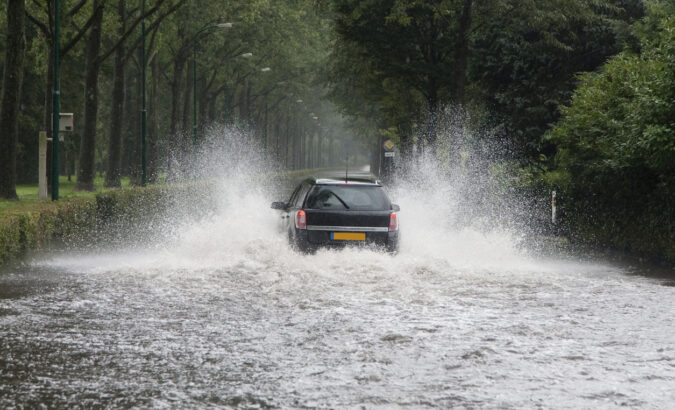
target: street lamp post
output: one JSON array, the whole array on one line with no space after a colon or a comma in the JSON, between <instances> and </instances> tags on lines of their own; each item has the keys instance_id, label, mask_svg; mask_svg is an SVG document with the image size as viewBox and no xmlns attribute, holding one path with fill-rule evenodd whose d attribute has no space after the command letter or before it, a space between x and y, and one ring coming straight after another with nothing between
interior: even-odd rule
<instances>
[{"instance_id":1,"label":"street lamp post","mask_svg":"<svg viewBox=\"0 0 675 410\"><path fill-rule=\"evenodd\" d=\"M193 42L193 153L194 159L196 159L197 141L197 120L198 122L197 113L197 77L196 54L199 40L204 36L201 35L207 32L207 31L219 28L224 29L232 28L232 23L220 23L218 24L210 24L203 27L195 34Z\"/></svg>"},{"instance_id":2,"label":"street lamp post","mask_svg":"<svg viewBox=\"0 0 675 410\"><path fill-rule=\"evenodd\" d=\"M142 0L141 13L142 23L141 21L142 41L141 63L142 71L142 77L141 81L142 93L141 124L141 152L142 172L141 185L146 187L147 181L147 147L146 143L147 129L146 89L146 37L145 14L145 0Z\"/></svg>"},{"instance_id":3,"label":"street lamp post","mask_svg":"<svg viewBox=\"0 0 675 410\"><path fill-rule=\"evenodd\" d=\"M59 83L59 73L60 35L60 0L54 0L54 32L53 55L54 74L53 81L54 81L53 88L52 137L52 200L55 201L59 199L59 134L60 104L59 98L60 94Z\"/></svg>"}]
</instances>

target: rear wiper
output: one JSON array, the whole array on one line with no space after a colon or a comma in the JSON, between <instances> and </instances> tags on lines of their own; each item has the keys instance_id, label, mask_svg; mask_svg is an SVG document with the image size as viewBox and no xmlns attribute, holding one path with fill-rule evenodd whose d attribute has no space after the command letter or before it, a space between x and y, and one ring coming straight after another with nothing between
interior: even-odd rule
<instances>
[{"instance_id":1,"label":"rear wiper","mask_svg":"<svg viewBox=\"0 0 675 410\"><path fill-rule=\"evenodd\" d=\"M346 209L350 209L350 207L346 204L347 203L343 200L337 195L333 192L331 190L331 194L337 199L341 202Z\"/></svg>"}]
</instances>

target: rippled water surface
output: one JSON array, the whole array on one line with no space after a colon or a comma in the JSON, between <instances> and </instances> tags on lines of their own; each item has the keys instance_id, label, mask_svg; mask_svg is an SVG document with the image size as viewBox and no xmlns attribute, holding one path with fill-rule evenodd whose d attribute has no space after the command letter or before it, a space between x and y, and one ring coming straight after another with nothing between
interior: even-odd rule
<instances>
[{"instance_id":1,"label":"rippled water surface","mask_svg":"<svg viewBox=\"0 0 675 410\"><path fill-rule=\"evenodd\" d=\"M321 251L314 255L299 255L290 250L275 228L276 215L268 208L270 199L257 192L237 193L249 206L228 206L205 221L183 228L181 234L137 248L110 252L64 253L42 256L0 273L0 408L48 406L259 407L411 407L604 408L672 408L675 398L675 287L667 280L646 278L612 265L538 256L521 249L522 238L509 232L451 229L422 211L430 202L419 203L416 195L399 195L403 240L400 254L393 256L365 249Z\"/></svg>"}]
</instances>

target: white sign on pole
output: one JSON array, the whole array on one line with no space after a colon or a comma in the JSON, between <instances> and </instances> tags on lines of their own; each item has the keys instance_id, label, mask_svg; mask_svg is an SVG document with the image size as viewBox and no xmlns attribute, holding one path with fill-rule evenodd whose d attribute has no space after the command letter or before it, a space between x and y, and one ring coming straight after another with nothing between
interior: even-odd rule
<instances>
[{"instance_id":1,"label":"white sign on pole","mask_svg":"<svg viewBox=\"0 0 675 410\"><path fill-rule=\"evenodd\" d=\"M74 117L73 113L60 113L59 124L59 131L62 132L70 132L74 130Z\"/></svg>"}]
</instances>

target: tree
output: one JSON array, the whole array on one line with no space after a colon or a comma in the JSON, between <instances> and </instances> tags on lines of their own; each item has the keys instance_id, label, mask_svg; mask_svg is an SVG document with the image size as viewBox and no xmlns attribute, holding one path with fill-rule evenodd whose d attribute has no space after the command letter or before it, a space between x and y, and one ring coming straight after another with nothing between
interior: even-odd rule
<instances>
[{"instance_id":1,"label":"tree","mask_svg":"<svg viewBox=\"0 0 675 410\"><path fill-rule=\"evenodd\" d=\"M574 86L574 76L577 71L590 70L602 63L607 56L617 52L615 26L619 8L613 3L631 3L631 1L603 1L559 0L543 2L531 0L499 0L490 2L462 0L386 1L335 0L337 42L331 76L334 97L349 112L361 116L367 113L349 102L354 93L377 107L375 121L383 128L397 132L403 147L411 145L414 130L433 146L438 106L449 105L487 107L488 112L495 112L497 121L513 140L519 153L537 157L542 134L556 117L558 105L566 100Z\"/></svg>"},{"instance_id":2,"label":"tree","mask_svg":"<svg viewBox=\"0 0 675 410\"><path fill-rule=\"evenodd\" d=\"M94 175L95 141L97 121L96 123L98 107L98 79L101 61L99 57L104 8L103 3L98 0L93 0L92 23L85 42L85 62L84 115L80 146L76 189L90 191L94 190L93 180Z\"/></svg>"},{"instance_id":3,"label":"tree","mask_svg":"<svg viewBox=\"0 0 675 410\"><path fill-rule=\"evenodd\" d=\"M107 187L121 187L121 162L122 140L122 132L124 108L125 86L125 61L126 47L122 43L115 51L114 64L112 97L110 121L110 128L108 148L108 163L104 185ZM118 24L117 35L122 36L125 31L125 25L127 17L126 0L119 0L117 8Z\"/></svg>"},{"instance_id":4,"label":"tree","mask_svg":"<svg viewBox=\"0 0 675 410\"><path fill-rule=\"evenodd\" d=\"M568 103L577 82L576 73L594 71L611 56L622 50L630 39L623 33L625 24L643 16L640 0L594 2L562 0L535 3L520 0L503 2L502 13L493 13L489 10L477 10L478 20L472 35L472 63L468 74L474 93L473 99L489 107L492 123L503 130L502 135L507 135L513 156L526 161L538 160L540 154L551 155L552 147L540 138L559 117L561 105ZM488 4L482 4L478 9L484 9Z\"/></svg>"},{"instance_id":5,"label":"tree","mask_svg":"<svg viewBox=\"0 0 675 410\"><path fill-rule=\"evenodd\" d=\"M569 106L564 108L562 119L548 135L548 140L558 147L552 181L563 189L568 211L569 221L574 231L586 239L591 237L619 248L675 259L675 118L675 18L675 5L668 1L653 1L648 3L648 13L645 21L637 25L635 31L640 41L638 51L624 51L607 62L600 72L583 74Z\"/></svg>"},{"instance_id":6,"label":"tree","mask_svg":"<svg viewBox=\"0 0 675 410\"><path fill-rule=\"evenodd\" d=\"M338 0L336 4L336 30L339 40L346 44L342 47L357 51L352 58L370 66L366 73L372 73L380 85L391 82L413 90L423 96L429 116L425 138L429 144L434 144L436 135L434 124L439 105L449 102L464 103L465 84L468 49L468 31L471 25L473 0L433 0L409 2L405 1L378 1Z\"/></svg>"},{"instance_id":7,"label":"tree","mask_svg":"<svg viewBox=\"0 0 675 410\"><path fill-rule=\"evenodd\" d=\"M129 48L125 42L121 42L114 50L114 61L113 80L110 121L110 130L108 142L108 160L105 181L105 187L120 187L122 171L122 136L125 113L124 106L126 86L126 65L129 59L133 58L133 53L140 44L141 39L138 35L131 43ZM158 14L150 23L147 31L151 33L151 39L147 54L152 54L153 48L156 44L155 40L160 23L169 15L173 13L184 4L186 0L180 0ZM130 33L127 29L127 21L134 16L127 11L126 0L118 0L117 7L117 38L122 38ZM150 114L151 119L156 117L152 110ZM138 60L139 73L142 68ZM151 178L154 178L154 172L150 172ZM153 155L154 151L150 150L148 154ZM136 111L140 114L140 105ZM140 184L138 179L135 183ZM140 134L138 140L140 145Z\"/></svg>"},{"instance_id":8,"label":"tree","mask_svg":"<svg viewBox=\"0 0 675 410\"><path fill-rule=\"evenodd\" d=\"M123 44L142 20L158 11L165 0L156 0L153 7L148 10L144 15L137 17L127 29L108 50L100 54L103 17L105 3L98 0L93 0L91 24L87 38L85 49L85 84L84 88L85 98L83 129L80 146L78 174L76 189L90 191L94 189L94 168L97 120L98 110L98 78L101 65L115 50ZM183 0L177 0L177 4L182 4Z\"/></svg>"},{"instance_id":9,"label":"tree","mask_svg":"<svg viewBox=\"0 0 675 410\"><path fill-rule=\"evenodd\" d=\"M7 0L7 30L0 112L0 198L16 199L16 161L18 130L18 123L24 65L25 41L25 24L24 20L25 6L24 0Z\"/></svg>"},{"instance_id":10,"label":"tree","mask_svg":"<svg viewBox=\"0 0 675 410\"><path fill-rule=\"evenodd\" d=\"M322 101L326 91L316 78L325 62L332 42L328 9L320 16L312 2L258 0L254 1L195 0L178 15L172 12L182 4L189 4L186 0L146 0L148 28L147 63L149 67L148 144L148 176L152 179L158 166L166 166L169 151L188 152L192 150L191 131L183 138L180 131L192 124L192 52L196 33L210 23L233 22L235 28L225 31L213 30L197 47L197 79L199 127L214 121L251 121L252 141L268 147L283 146L284 141L300 141L297 132L312 132L325 138L328 132L320 132L309 113L313 111L328 123L332 119L330 106ZM119 186L120 177L132 176L141 155L134 150L139 141L140 75L143 67L137 57L140 43L140 0L61 0L61 104L77 118L75 132L67 134L61 163L68 174L79 167L78 189L92 189L94 173L106 170L106 186ZM24 68L31 94L24 93L20 120L19 169L25 182L35 181L34 162L36 151L33 140L38 130L51 128L53 17L53 0L26 2L28 48L26 56L31 62ZM45 95L43 110L34 102L37 93ZM298 98L307 101L306 112L299 112ZM244 52L254 52L252 59L239 58ZM261 73L260 67L271 66L271 72ZM44 84L37 84L34 78L45 78ZM0 30L5 34L4 17Z\"/></svg>"}]
</instances>

